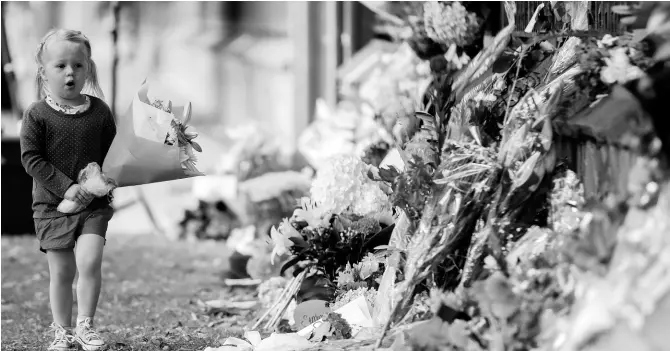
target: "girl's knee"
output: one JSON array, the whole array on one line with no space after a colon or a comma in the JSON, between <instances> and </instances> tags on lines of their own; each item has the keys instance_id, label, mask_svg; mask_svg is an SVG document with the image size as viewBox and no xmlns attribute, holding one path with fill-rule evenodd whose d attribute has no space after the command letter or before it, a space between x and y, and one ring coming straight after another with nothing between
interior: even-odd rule
<instances>
[{"instance_id":1,"label":"girl's knee","mask_svg":"<svg viewBox=\"0 0 670 351\"><path fill-rule=\"evenodd\" d=\"M60 251L48 251L47 253L50 277L51 280L66 283L71 283L74 279L77 269L74 254L71 250L62 250Z\"/></svg>"},{"instance_id":2,"label":"girl's knee","mask_svg":"<svg viewBox=\"0 0 670 351\"><path fill-rule=\"evenodd\" d=\"M70 263L64 263L57 264L59 263L49 265L50 272L50 276L51 280L54 280L60 282L67 283L71 284L75 277L77 269L74 262Z\"/></svg>"},{"instance_id":3,"label":"girl's knee","mask_svg":"<svg viewBox=\"0 0 670 351\"><path fill-rule=\"evenodd\" d=\"M101 270L102 258L100 257L85 255L79 255L77 258L77 268L79 272L80 276L87 276L92 277L97 276L101 274Z\"/></svg>"},{"instance_id":4,"label":"girl's knee","mask_svg":"<svg viewBox=\"0 0 670 351\"><path fill-rule=\"evenodd\" d=\"M77 268L79 271L80 276L95 276L100 275L105 238L95 234L82 234L77 241L76 254L76 260Z\"/></svg>"},{"instance_id":5,"label":"girl's knee","mask_svg":"<svg viewBox=\"0 0 670 351\"><path fill-rule=\"evenodd\" d=\"M63 283L71 284L74 280L76 273L76 268L74 268L70 269L69 267L66 269L52 269L50 272L50 276L52 281L57 281Z\"/></svg>"}]
</instances>

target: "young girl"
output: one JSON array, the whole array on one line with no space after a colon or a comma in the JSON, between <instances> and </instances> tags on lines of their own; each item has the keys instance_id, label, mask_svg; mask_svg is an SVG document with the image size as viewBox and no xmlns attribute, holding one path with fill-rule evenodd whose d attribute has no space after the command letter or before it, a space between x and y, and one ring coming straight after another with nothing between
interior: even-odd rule
<instances>
[{"instance_id":1,"label":"young girl","mask_svg":"<svg viewBox=\"0 0 670 351\"><path fill-rule=\"evenodd\" d=\"M116 133L115 123L109 107L98 97L81 94L84 88L103 98L97 79L96 67L91 57L90 41L79 31L57 29L49 32L40 43L36 56L38 69L36 81L40 100L34 103L25 111L20 138L22 165L33 178L33 217L41 251L46 253L50 274L50 303L54 321L51 325L56 337L47 350L69 350L76 341L86 350L98 350L106 344L92 327L101 287L101 265L107 227L114 212L106 198L94 198L76 184L79 171L92 161L101 165ZM57 212L57 206L65 198L88 206L81 213L68 215ZM77 269L79 273L77 288L78 314L75 327L71 327L73 298L72 285Z\"/></svg>"}]
</instances>

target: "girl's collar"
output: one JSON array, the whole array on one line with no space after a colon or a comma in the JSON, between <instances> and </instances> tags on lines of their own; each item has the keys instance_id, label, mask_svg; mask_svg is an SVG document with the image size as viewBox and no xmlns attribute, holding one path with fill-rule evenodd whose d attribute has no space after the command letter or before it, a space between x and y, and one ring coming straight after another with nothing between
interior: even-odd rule
<instances>
[{"instance_id":1,"label":"girl's collar","mask_svg":"<svg viewBox=\"0 0 670 351\"><path fill-rule=\"evenodd\" d=\"M57 111L70 115L72 115L84 112L89 108L91 103L90 99L88 95L84 94L85 100L84 104L77 106L72 106L58 103L49 95L46 96L46 100L47 104Z\"/></svg>"}]
</instances>

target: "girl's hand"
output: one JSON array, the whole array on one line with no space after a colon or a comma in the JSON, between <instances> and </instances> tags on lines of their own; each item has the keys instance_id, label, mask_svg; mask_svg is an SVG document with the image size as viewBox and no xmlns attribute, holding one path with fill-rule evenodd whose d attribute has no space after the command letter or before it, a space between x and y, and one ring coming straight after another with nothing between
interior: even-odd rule
<instances>
[{"instance_id":1,"label":"girl's hand","mask_svg":"<svg viewBox=\"0 0 670 351\"><path fill-rule=\"evenodd\" d=\"M64 197L65 199L77 202L87 205L93 200L94 196L86 191L78 184L74 184L67 190Z\"/></svg>"},{"instance_id":2,"label":"girl's hand","mask_svg":"<svg viewBox=\"0 0 670 351\"><path fill-rule=\"evenodd\" d=\"M64 199L59 205L57 209L59 212L69 214L76 213L81 211L87 207L88 206L78 203L80 202L73 201L66 199Z\"/></svg>"}]
</instances>

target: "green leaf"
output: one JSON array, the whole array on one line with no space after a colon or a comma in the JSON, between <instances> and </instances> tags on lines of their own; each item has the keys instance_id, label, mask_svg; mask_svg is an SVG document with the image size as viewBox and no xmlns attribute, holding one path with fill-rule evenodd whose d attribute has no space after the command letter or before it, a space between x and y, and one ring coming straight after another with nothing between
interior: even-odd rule
<instances>
[{"instance_id":1,"label":"green leaf","mask_svg":"<svg viewBox=\"0 0 670 351\"><path fill-rule=\"evenodd\" d=\"M386 251L394 249L394 247L392 247L389 245L379 245L381 246L377 246L373 249L376 250L388 250Z\"/></svg>"},{"instance_id":2,"label":"green leaf","mask_svg":"<svg viewBox=\"0 0 670 351\"><path fill-rule=\"evenodd\" d=\"M434 121L435 117L432 115L425 112L420 111L416 111L418 112L415 112L416 117L420 118L425 121Z\"/></svg>"},{"instance_id":3,"label":"green leaf","mask_svg":"<svg viewBox=\"0 0 670 351\"><path fill-rule=\"evenodd\" d=\"M367 173L367 177L372 180L376 180L376 178L374 172L372 172L372 169L368 169Z\"/></svg>"},{"instance_id":4,"label":"green leaf","mask_svg":"<svg viewBox=\"0 0 670 351\"><path fill-rule=\"evenodd\" d=\"M296 237L290 237L289 240L295 245L301 248L308 248L309 246L307 242L302 238Z\"/></svg>"},{"instance_id":5,"label":"green leaf","mask_svg":"<svg viewBox=\"0 0 670 351\"><path fill-rule=\"evenodd\" d=\"M200 146L197 142L192 141L190 142L192 146L196 151L201 152L202 152L202 148Z\"/></svg>"},{"instance_id":6,"label":"green leaf","mask_svg":"<svg viewBox=\"0 0 670 351\"><path fill-rule=\"evenodd\" d=\"M510 69L514 63L514 61L515 57L511 55L507 55L505 54L496 60L492 65L492 69L493 73L503 73Z\"/></svg>"},{"instance_id":7,"label":"green leaf","mask_svg":"<svg viewBox=\"0 0 670 351\"><path fill-rule=\"evenodd\" d=\"M301 261L303 259L299 256L294 256L286 262L281 268L280 271L280 275L283 275L285 272L287 270L293 266Z\"/></svg>"},{"instance_id":8,"label":"green leaf","mask_svg":"<svg viewBox=\"0 0 670 351\"><path fill-rule=\"evenodd\" d=\"M489 69L497 60L506 48L511 39L511 35L514 29L514 24L510 24L501 30L495 37L493 43L482 50L468 65L457 78L453 85L453 90L456 96L459 96L472 83Z\"/></svg>"},{"instance_id":9,"label":"green leaf","mask_svg":"<svg viewBox=\"0 0 670 351\"><path fill-rule=\"evenodd\" d=\"M400 174L400 172L395 167L391 166L391 168L379 168L379 175L382 180L389 182L393 182Z\"/></svg>"}]
</instances>

